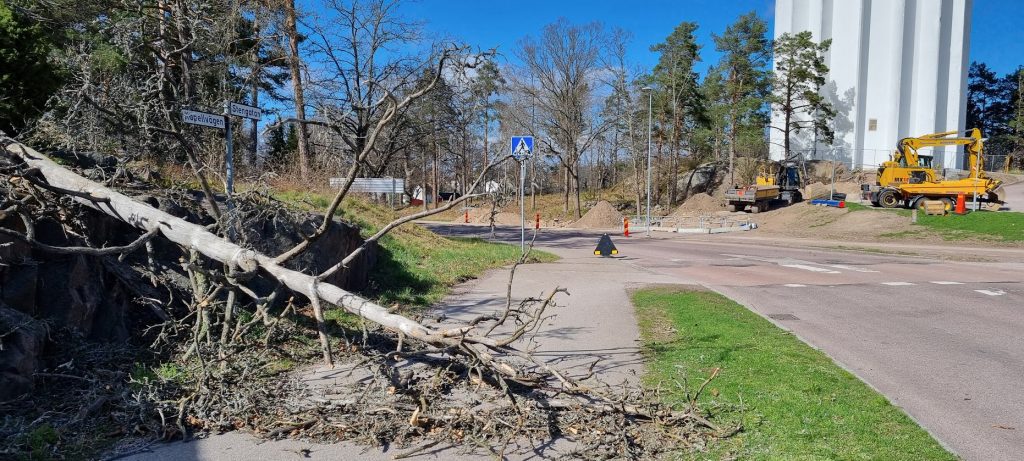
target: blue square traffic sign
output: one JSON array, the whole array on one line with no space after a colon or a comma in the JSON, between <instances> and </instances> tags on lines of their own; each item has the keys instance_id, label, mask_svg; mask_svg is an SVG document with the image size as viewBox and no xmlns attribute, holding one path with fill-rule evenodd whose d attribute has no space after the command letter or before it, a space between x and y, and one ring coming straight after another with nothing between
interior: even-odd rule
<instances>
[{"instance_id":1,"label":"blue square traffic sign","mask_svg":"<svg viewBox=\"0 0 1024 461\"><path fill-rule=\"evenodd\" d=\"M517 160L521 160L532 156L534 145L534 138L531 136L511 136L511 155Z\"/></svg>"}]
</instances>

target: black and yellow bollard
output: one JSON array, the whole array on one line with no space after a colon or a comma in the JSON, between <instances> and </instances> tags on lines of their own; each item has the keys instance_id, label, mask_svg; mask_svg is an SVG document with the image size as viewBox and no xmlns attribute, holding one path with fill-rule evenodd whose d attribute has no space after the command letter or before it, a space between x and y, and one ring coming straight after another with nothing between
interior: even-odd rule
<instances>
[{"instance_id":1,"label":"black and yellow bollard","mask_svg":"<svg viewBox=\"0 0 1024 461\"><path fill-rule=\"evenodd\" d=\"M618 251L608 234L603 234L599 241L597 246L594 251L594 255L599 255L605 257L612 255L617 255Z\"/></svg>"}]
</instances>

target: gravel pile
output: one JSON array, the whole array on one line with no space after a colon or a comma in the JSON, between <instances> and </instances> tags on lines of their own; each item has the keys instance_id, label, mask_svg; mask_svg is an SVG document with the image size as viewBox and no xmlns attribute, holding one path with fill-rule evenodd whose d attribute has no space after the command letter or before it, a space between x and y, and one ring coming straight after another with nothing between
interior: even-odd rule
<instances>
[{"instance_id":1,"label":"gravel pile","mask_svg":"<svg viewBox=\"0 0 1024 461\"><path fill-rule=\"evenodd\" d=\"M713 212L725 210L725 204L723 200L701 192L690 197L672 213L673 216L690 215L697 213Z\"/></svg>"},{"instance_id":2,"label":"gravel pile","mask_svg":"<svg viewBox=\"0 0 1024 461\"><path fill-rule=\"evenodd\" d=\"M581 218L569 226L573 228L598 229L604 229L617 228L623 225L623 215L618 211L607 201L600 201Z\"/></svg>"}]
</instances>

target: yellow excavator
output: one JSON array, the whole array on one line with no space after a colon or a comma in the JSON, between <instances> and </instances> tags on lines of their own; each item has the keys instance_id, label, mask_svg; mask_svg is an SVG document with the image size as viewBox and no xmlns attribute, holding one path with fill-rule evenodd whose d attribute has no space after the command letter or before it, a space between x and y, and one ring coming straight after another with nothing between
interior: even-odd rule
<instances>
[{"instance_id":1,"label":"yellow excavator","mask_svg":"<svg viewBox=\"0 0 1024 461\"><path fill-rule=\"evenodd\" d=\"M876 185L862 185L863 196L877 206L892 208L901 206L923 208L925 200L941 200L949 211L953 209L957 195L963 194L971 200L977 193L978 200L998 205L1002 203L1001 181L989 178L984 174L982 153L984 141L979 130L975 128L962 135L957 130L901 139L890 161L883 162L878 171ZM967 177L962 179L940 179L933 165L933 157L919 152L923 147L954 146L965 145L970 170Z\"/></svg>"},{"instance_id":2,"label":"yellow excavator","mask_svg":"<svg viewBox=\"0 0 1024 461\"><path fill-rule=\"evenodd\" d=\"M749 209L751 213L757 213L771 209L773 204L780 203L788 206L803 200L801 191L804 186L804 179L806 175L804 164L792 161L766 163L761 166L754 184L741 186L734 185L726 191L725 196L729 211L735 212Z\"/></svg>"}]
</instances>

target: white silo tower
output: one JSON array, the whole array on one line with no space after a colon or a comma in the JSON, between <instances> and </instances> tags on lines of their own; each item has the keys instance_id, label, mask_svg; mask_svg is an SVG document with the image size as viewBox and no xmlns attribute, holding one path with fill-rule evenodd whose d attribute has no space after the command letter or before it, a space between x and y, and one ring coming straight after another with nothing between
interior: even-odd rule
<instances>
[{"instance_id":1,"label":"white silo tower","mask_svg":"<svg viewBox=\"0 0 1024 461\"><path fill-rule=\"evenodd\" d=\"M872 168L885 160L901 137L965 128L966 96L971 9L972 0L776 0L774 35L811 31L816 41L833 39L826 61L830 69L828 84L822 91L839 111L835 124L835 142L830 146L819 143L815 149L812 132L804 131L794 142L809 157L830 158L834 155L856 167ZM934 150L935 164L947 168L963 168L963 159L953 147ZM772 158L783 158L781 133L771 129ZM782 125L773 112L773 126Z\"/></svg>"}]
</instances>

